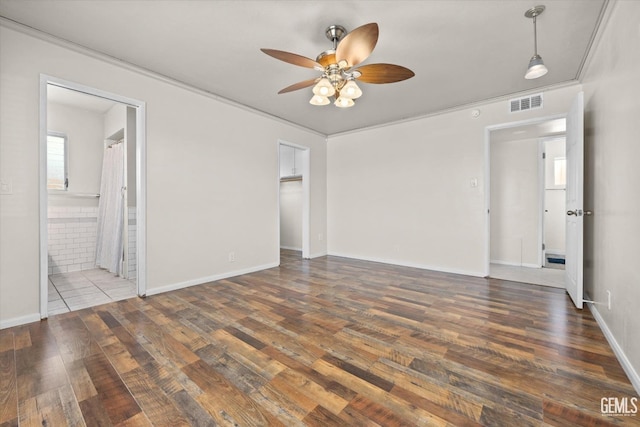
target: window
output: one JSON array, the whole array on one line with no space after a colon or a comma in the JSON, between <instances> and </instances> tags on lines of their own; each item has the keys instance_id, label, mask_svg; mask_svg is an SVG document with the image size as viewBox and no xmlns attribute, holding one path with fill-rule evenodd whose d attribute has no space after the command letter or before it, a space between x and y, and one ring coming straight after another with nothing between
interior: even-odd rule
<instances>
[{"instance_id":1,"label":"window","mask_svg":"<svg viewBox=\"0 0 640 427\"><path fill-rule=\"evenodd\" d=\"M554 160L554 185L561 186L566 186L566 157L555 157Z\"/></svg>"},{"instance_id":2,"label":"window","mask_svg":"<svg viewBox=\"0 0 640 427\"><path fill-rule=\"evenodd\" d=\"M47 136L47 190L59 190L66 191L68 187L68 180L67 171L68 167L67 144L67 138L64 134L49 132Z\"/></svg>"}]
</instances>

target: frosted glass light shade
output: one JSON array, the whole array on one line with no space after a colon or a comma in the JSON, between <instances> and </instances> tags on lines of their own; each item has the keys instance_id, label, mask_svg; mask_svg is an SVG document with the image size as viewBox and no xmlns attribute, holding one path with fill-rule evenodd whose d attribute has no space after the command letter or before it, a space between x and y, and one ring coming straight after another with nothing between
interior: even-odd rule
<instances>
[{"instance_id":1,"label":"frosted glass light shade","mask_svg":"<svg viewBox=\"0 0 640 427\"><path fill-rule=\"evenodd\" d=\"M342 108L346 108L351 107L355 104L353 100L353 99L348 98L341 96L334 102L335 107L336 106Z\"/></svg>"},{"instance_id":2,"label":"frosted glass light shade","mask_svg":"<svg viewBox=\"0 0 640 427\"><path fill-rule=\"evenodd\" d=\"M531 59L527 71L525 75L525 79L533 79L541 77L547 74L548 70L540 56L536 54Z\"/></svg>"},{"instance_id":3,"label":"frosted glass light shade","mask_svg":"<svg viewBox=\"0 0 640 427\"><path fill-rule=\"evenodd\" d=\"M309 104L320 106L324 105L328 105L330 102L328 98L328 97L323 96L319 95L314 95L309 102L311 103Z\"/></svg>"},{"instance_id":4,"label":"frosted glass light shade","mask_svg":"<svg viewBox=\"0 0 640 427\"><path fill-rule=\"evenodd\" d=\"M323 97L327 97L331 96L335 94L335 89L327 77L323 77L313 88L313 93Z\"/></svg>"},{"instance_id":5,"label":"frosted glass light shade","mask_svg":"<svg viewBox=\"0 0 640 427\"><path fill-rule=\"evenodd\" d=\"M349 80L343 87L340 92L340 95L345 98L356 99L362 96L362 91L357 85L354 80Z\"/></svg>"}]
</instances>

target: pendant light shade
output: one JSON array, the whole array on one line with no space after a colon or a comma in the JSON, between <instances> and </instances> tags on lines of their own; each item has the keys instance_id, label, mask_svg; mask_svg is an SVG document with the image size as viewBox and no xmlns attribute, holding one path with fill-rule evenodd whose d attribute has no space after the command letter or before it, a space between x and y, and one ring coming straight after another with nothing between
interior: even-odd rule
<instances>
[{"instance_id":1,"label":"pendant light shade","mask_svg":"<svg viewBox=\"0 0 640 427\"><path fill-rule=\"evenodd\" d=\"M352 99L356 99L362 96L362 91L357 85L354 80L349 80L343 87L340 91L340 96Z\"/></svg>"},{"instance_id":2,"label":"pendant light shade","mask_svg":"<svg viewBox=\"0 0 640 427\"><path fill-rule=\"evenodd\" d=\"M545 5L540 5L525 11L525 17L533 19L534 35L534 54L530 60L527 70L525 74L525 79L535 79L544 76L548 71L547 67L545 66L541 56L537 52L537 22L536 18L545 10Z\"/></svg>"},{"instance_id":3,"label":"pendant light shade","mask_svg":"<svg viewBox=\"0 0 640 427\"><path fill-rule=\"evenodd\" d=\"M327 105L330 103L329 98L324 96L318 95L314 95L309 102L313 105L320 106Z\"/></svg>"},{"instance_id":4,"label":"pendant light shade","mask_svg":"<svg viewBox=\"0 0 640 427\"><path fill-rule=\"evenodd\" d=\"M334 103L334 105L341 108L346 108L351 107L356 104L353 100L354 99L347 98L343 96L339 96Z\"/></svg>"},{"instance_id":5,"label":"pendant light shade","mask_svg":"<svg viewBox=\"0 0 640 427\"><path fill-rule=\"evenodd\" d=\"M548 70L544 63L542 59L539 55L534 55L531 59L526 73L525 75L525 79L533 79L538 78L546 74L547 74Z\"/></svg>"},{"instance_id":6,"label":"pendant light shade","mask_svg":"<svg viewBox=\"0 0 640 427\"><path fill-rule=\"evenodd\" d=\"M335 94L335 89L331 82L328 78L324 77L323 76L313 88L313 93L320 96L325 97L329 97Z\"/></svg>"}]
</instances>

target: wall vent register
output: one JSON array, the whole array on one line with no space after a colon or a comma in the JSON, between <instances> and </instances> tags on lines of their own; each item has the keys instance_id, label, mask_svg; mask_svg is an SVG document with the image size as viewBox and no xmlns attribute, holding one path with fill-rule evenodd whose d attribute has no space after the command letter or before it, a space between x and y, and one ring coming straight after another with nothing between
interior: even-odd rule
<instances>
[{"instance_id":1,"label":"wall vent register","mask_svg":"<svg viewBox=\"0 0 640 427\"><path fill-rule=\"evenodd\" d=\"M543 97L542 93L528 96L509 100L509 109L510 113L530 110L539 109L543 108Z\"/></svg>"}]
</instances>

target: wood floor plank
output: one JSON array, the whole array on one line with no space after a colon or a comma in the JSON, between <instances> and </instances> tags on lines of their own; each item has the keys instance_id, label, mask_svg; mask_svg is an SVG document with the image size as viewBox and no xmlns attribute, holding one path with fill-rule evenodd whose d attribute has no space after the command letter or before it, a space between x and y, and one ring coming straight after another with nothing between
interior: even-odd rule
<instances>
[{"instance_id":1,"label":"wood floor plank","mask_svg":"<svg viewBox=\"0 0 640 427\"><path fill-rule=\"evenodd\" d=\"M303 395L335 414L339 414L348 403L348 401L321 386L302 374L290 369L287 369L278 374L278 380L288 384L293 388Z\"/></svg>"},{"instance_id":2,"label":"wood floor plank","mask_svg":"<svg viewBox=\"0 0 640 427\"><path fill-rule=\"evenodd\" d=\"M76 315L71 315L57 319L55 317L48 322L55 337L59 351L64 362L66 363L85 358L92 354L96 354L100 352L99 344L92 338L91 332L86 327L83 321Z\"/></svg>"},{"instance_id":3,"label":"wood floor plank","mask_svg":"<svg viewBox=\"0 0 640 427\"><path fill-rule=\"evenodd\" d=\"M457 275L335 257L303 260L298 252L282 251L280 267L156 295L125 300L54 316L47 321L0 330L0 427L38 425L141 426L164 425L229 426L393 426L397 425L498 426L640 426L640 416L609 416L601 413L601 397L638 397L589 310L575 310L564 290L498 280Z\"/></svg>"},{"instance_id":4,"label":"wood floor plank","mask_svg":"<svg viewBox=\"0 0 640 427\"><path fill-rule=\"evenodd\" d=\"M97 394L79 402L79 405L84 419L90 422L89 424L108 427L114 425L111 420L107 411ZM119 424L125 423L126 419L118 423ZM140 412L136 415L142 415Z\"/></svg>"},{"instance_id":5,"label":"wood floor plank","mask_svg":"<svg viewBox=\"0 0 640 427\"><path fill-rule=\"evenodd\" d=\"M77 400L80 402L91 398L97 396L98 392L95 388L90 376L82 360L71 362L65 365L66 369L68 375Z\"/></svg>"},{"instance_id":6,"label":"wood floor plank","mask_svg":"<svg viewBox=\"0 0 640 427\"><path fill-rule=\"evenodd\" d=\"M279 419L287 426L304 425L301 420L317 405L315 402L309 402L302 396L302 401L299 405L296 398L299 393L291 393L291 389L279 390L272 381L250 395L253 400Z\"/></svg>"},{"instance_id":7,"label":"wood floor plank","mask_svg":"<svg viewBox=\"0 0 640 427\"><path fill-rule=\"evenodd\" d=\"M187 426L190 424L188 420L180 410L174 405L172 400L150 379L144 369L137 368L125 373L122 378L123 381L134 398L154 426L163 426L170 427Z\"/></svg>"},{"instance_id":8,"label":"wood floor plank","mask_svg":"<svg viewBox=\"0 0 640 427\"><path fill-rule=\"evenodd\" d=\"M16 371L15 355L13 348L9 348L9 345L3 345L4 351L0 352L0 425L13 423L17 424L18 414L17 376ZM13 346L13 338L11 335L11 346Z\"/></svg>"},{"instance_id":9,"label":"wood floor plank","mask_svg":"<svg viewBox=\"0 0 640 427\"><path fill-rule=\"evenodd\" d=\"M141 412L142 412L139 406L118 374L108 360L104 355L99 354L90 356L84 360L85 367L98 394L90 399L98 399L112 423L117 424L128 419Z\"/></svg>"},{"instance_id":10,"label":"wood floor plank","mask_svg":"<svg viewBox=\"0 0 640 427\"><path fill-rule=\"evenodd\" d=\"M0 353L8 351L15 351L15 333L14 329L4 329L0 331Z\"/></svg>"},{"instance_id":11,"label":"wood floor plank","mask_svg":"<svg viewBox=\"0 0 640 427\"><path fill-rule=\"evenodd\" d=\"M263 352L250 345L227 332L227 328L215 332L212 336L215 340L214 345L225 346L225 352L229 354L240 363L249 368L261 377L270 380L287 367L276 360L269 357ZM197 354L204 360L210 360L214 358L222 358L226 355L222 353L218 353L211 358L206 356L206 352L198 352Z\"/></svg>"},{"instance_id":12,"label":"wood floor plank","mask_svg":"<svg viewBox=\"0 0 640 427\"><path fill-rule=\"evenodd\" d=\"M267 419L255 402L244 394L222 375L205 362L198 360L182 368L186 375L207 393L198 396L198 400L205 405L209 412L218 421L227 423L230 418L241 425L267 425Z\"/></svg>"}]
</instances>

